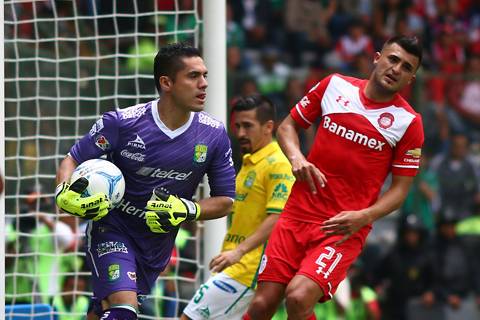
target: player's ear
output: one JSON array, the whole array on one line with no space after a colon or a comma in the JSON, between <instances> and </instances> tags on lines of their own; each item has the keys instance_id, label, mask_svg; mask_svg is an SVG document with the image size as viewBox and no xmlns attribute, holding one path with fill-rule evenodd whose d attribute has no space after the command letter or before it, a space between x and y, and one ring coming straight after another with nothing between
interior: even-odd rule
<instances>
[{"instance_id":1,"label":"player's ear","mask_svg":"<svg viewBox=\"0 0 480 320\"><path fill-rule=\"evenodd\" d=\"M162 92L166 92L170 91L173 84L173 81L167 76L162 76L159 78L159 82L161 89Z\"/></svg>"},{"instance_id":2,"label":"player's ear","mask_svg":"<svg viewBox=\"0 0 480 320\"><path fill-rule=\"evenodd\" d=\"M263 127L264 127L264 133L267 134L272 134L274 129L275 124L273 120L269 120L266 122L265 123Z\"/></svg>"},{"instance_id":3,"label":"player's ear","mask_svg":"<svg viewBox=\"0 0 480 320\"><path fill-rule=\"evenodd\" d=\"M376 53L375 51L373 62L375 65L377 64L379 59L380 59L381 55L381 52L377 51Z\"/></svg>"}]
</instances>

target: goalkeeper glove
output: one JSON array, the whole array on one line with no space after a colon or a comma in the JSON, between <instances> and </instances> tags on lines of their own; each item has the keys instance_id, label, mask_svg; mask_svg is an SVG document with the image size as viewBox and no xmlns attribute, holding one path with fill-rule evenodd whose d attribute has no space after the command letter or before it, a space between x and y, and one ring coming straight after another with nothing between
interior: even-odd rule
<instances>
[{"instance_id":1,"label":"goalkeeper glove","mask_svg":"<svg viewBox=\"0 0 480 320\"><path fill-rule=\"evenodd\" d=\"M56 189L56 204L62 211L81 218L97 221L104 217L109 212L110 202L107 196L103 193L97 193L88 197L81 197L81 195L88 186L89 182L85 177L80 177L70 185L69 183L65 182L58 185Z\"/></svg>"},{"instance_id":2,"label":"goalkeeper glove","mask_svg":"<svg viewBox=\"0 0 480 320\"><path fill-rule=\"evenodd\" d=\"M179 224L185 221L192 221L197 219L200 215L200 207L198 203L172 195L168 195L159 189L154 188L151 200L147 202L146 223L152 232L157 233L167 233L177 228Z\"/></svg>"}]
</instances>

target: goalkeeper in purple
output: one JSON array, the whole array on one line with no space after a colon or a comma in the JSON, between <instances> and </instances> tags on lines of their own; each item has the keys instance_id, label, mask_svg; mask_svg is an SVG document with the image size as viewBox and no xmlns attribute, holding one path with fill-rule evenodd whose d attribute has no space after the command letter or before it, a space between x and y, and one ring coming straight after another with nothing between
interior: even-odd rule
<instances>
[{"instance_id":1,"label":"goalkeeper in purple","mask_svg":"<svg viewBox=\"0 0 480 320\"><path fill-rule=\"evenodd\" d=\"M106 113L97 121L86 135L73 146L57 171L56 203L60 210L89 220L86 233L87 241L87 260L92 272L93 296L94 308L88 315L88 319L123 320L137 319L138 296L148 294L160 273L168 265L179 225L183 222L219 218L229 213L235 194L235 174L231 157L230 142L223 124L203 111L206 96L207 80L207 70L197 49L181 44L171 44L161 49L155 58L154 69L154 79L161 98L150 102ZM120 168L126 181L126 188L123 200L115 208L111 208L108 197L101 193L87 197L79 197L88 184L85 178L69 183L70 176L77 165L89 159L98 158L104 155ZM198 185L206 173L211 191L210 197L196 202L191 201Z\"/></svg>"}]
</instances>

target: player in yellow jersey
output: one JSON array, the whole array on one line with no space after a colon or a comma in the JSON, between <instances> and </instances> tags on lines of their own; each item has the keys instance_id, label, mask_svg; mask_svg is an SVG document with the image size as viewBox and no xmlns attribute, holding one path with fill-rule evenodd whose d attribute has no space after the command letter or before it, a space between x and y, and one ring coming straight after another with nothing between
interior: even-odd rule
<instances>
[{"instance_id":1,"label":"player in yellow jersey","mask_svg":"<svg viewBox=\"0 0 480 320\"><path fill-rule=\"evenodd\" d=\"M250 96L237 100L233 107L232 112L235 128L235 135L238 140L243 156L242 166L236 178L236 194L231 223L223 243L222 252L211 261L210 267L214 275L200 287L183 312L181 319L185 320L216 319L240 319L253 297L261 259L266 242L285 204L294 181L290 163L273 138L275 114L275 106L263 96Z\"/></svg>"}]
</instances>

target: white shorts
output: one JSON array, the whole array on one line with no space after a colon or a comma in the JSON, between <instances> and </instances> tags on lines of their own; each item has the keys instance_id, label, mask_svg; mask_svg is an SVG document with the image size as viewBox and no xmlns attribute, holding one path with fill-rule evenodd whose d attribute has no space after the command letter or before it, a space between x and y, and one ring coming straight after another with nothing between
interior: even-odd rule
<instances>
[{"instance_id":1,"label":"white shorts","mask_svg":"<svg viewBox=\"0 0 480 320\"><path fill-rule=\"evenodd\" d=\"M247 310L248 306L254 295L255 291L222 273L219 273L214 276L209 278L207 282L201 285L183 312L186 315L191 319L195 320L214 319L240 320Z\"/></svg>"}]
</instances>

